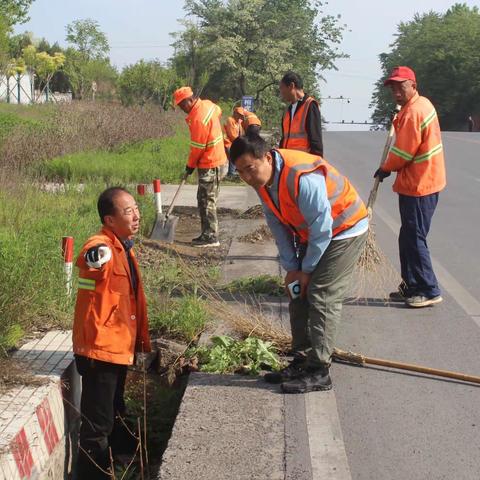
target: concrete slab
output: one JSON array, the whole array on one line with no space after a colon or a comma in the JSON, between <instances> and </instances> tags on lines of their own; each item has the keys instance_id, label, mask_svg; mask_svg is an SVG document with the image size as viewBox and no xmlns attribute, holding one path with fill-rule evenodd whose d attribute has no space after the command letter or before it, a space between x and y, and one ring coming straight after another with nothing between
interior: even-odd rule
<instances>
[{"instance_id":1,"label":"concrete slab","mask_svg":"<svg viewBox=\"0 0 480 480\"><path fill-rule=\"evenodd\" d=\"M260 379L234 375L226 376L199 374L193 374L190 379L160 471L160 479L181 480L192 478L199 480L217 478L224 480L251 479L316 480L322 478L349 480L349 468L343 443L334 392L287 396L282 394L279 387L268 385ZM264 220L236 221L234 237L224 267L224 280L229 281L239 277L252 276L268 273L276 275L281 273L275 244L271 241L263 244L251 244L239 242L236 238L256 229ZM286 298L276 298L254 299L259 302L258 308L285 328L289 330L288 302ZM223 333L216 328L214 334Z\"/></svg>"}]
</instances>

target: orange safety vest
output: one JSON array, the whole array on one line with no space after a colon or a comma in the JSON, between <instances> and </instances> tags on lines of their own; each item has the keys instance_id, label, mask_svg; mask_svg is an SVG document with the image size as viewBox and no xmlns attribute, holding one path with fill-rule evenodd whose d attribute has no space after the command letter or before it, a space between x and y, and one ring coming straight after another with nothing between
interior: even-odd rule
<instances>
[{"instance_id":1,"label":"orange safety vest","mask_svg":"<svg viewBox=\"0 0 480 480\"><path fill-rule=\"evenodd\" d=\"M387 171L397 171L397 176L392 189L397 193L409 196L423 196L439 192L446 186L446 180L445 163L439 122L435 108L429 100L416 93L408 103L403 106L394 122L396 136L395 143L381 169Z\"/></svg>"},{"instance_id":2,"label":"orange safety vest","mask_svg":"<svg viewBox=\"0 0 480 480\"><path fill-rule=\"evenodd\" d=\"M284 112L282 123L282 140L281 148L297 150L309 152L311 148L306 128L306 120L309 109L312 102L318 104L313 97L308 97L296 110L292 121L289 108Z\"/></svg>"},{"instance_id":3,"label":"orange safety vest","mask_svg":"<svg viewBox=\"0 0 480 480\"><path fill-rule=\"evenodd\" d=\"M111 363L129 365L133 363L135 352L150 352L151 347L148 329L147 306L138 264L132 250L130 252L137 275L137 292L135 296L131 282L130 270L124 247L118 238L108 228L103 228L99 233L93 236L84 244L76 262L79 272L78 291L73 328L73 350L76 354ZM90 268L83 257L88 249L99 244L106 244L112 252L112 258L99 269Z\"/></svg>"},{"instance_id":4,"label":"orange safety vest","mask_svg":"<svg viewBox=\"0 0 480 480\"><path fill-rule=\"evenodd\" d=\"M321 157L298 151L280 149L276 150L281 156L284 162L280 175L278 189L279 208L276 207L266 187L260 187L259 192L262 199L279 220L289 228L293 234L297 235L302 243L308 243L309 237L308 225L299 209L297 200L299 191L299 183L301 175L315 171L319 171L325 178L328 198L331 206L331 213L333 221L332 230L333 237L345 230L349 229L368 216L367 209L356 191L347 178L342 175L332 166Z\"/></svg>"},{"instance_id":5,"label":"orange safety vest","mask_svg":"<svg viewBox=\"0 0 480 480\"><path fill-rule=\"evenodd\" d=\"M247 131L248 127L254 125L261 126L261 122L259 118L252 112L245 110L243 125L244 130Z\"/></svg>"},{"instance_id":6,"label":"orange safety vest","mask_svg":"<svg viewBox=\"0 0 480 480\"><path fill-rule=\"evenodd\" d=\"M243 135L243 131L242 127L241 122L237 122L233 117L228 117L224 125L224 144L225 148L230 148L234 140L240 136Z\"/></svg>"},{"instance_id":7,"label":"orange safety vest","mask_svg":"<svg viewBox=\"0 0 480 480\"><path fill-rule=\"evenodd\" d=\"M225 164L227 161L223 142L224 138L220 118L222 113L219 106L208 100L204 100L198 99L185 119L190 129L190 155L187 163L189 167L205 169L218 167Z\"/></svg>"}]
</instances>

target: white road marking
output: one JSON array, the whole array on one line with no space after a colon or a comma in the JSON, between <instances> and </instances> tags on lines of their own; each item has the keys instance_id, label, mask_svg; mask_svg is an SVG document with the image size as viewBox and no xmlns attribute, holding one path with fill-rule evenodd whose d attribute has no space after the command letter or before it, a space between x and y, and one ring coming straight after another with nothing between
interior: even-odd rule
<instances>
[{"instance_id":1,"label":"white road marking","mask_svg":"<svg viewBox=\"0 0 480 480\"><path fill-rule=\"evenodd\" d=\"M439 281L456 301L480 328L480 302L461 285L455 278L436 258L432 256L432 263L437 277ZM394 219L380 206L376 206L376 213L393 232L397 234L400 228L400 224Z\"/></svg>"},{"instance_id":2,"label":"white road marking","mask_svg":"<svg viewBox=\"0 0 480 480\"><path fill-rule=\"evenodd\" d=\"M328 479L331 480L351 480L352 478L344 445L339 418L335 394L333 390L326 392L317 392L306 394L305 399L306 417L310 451L311 456L312 476L314 480Z\"/></svg>"}]
</instances>

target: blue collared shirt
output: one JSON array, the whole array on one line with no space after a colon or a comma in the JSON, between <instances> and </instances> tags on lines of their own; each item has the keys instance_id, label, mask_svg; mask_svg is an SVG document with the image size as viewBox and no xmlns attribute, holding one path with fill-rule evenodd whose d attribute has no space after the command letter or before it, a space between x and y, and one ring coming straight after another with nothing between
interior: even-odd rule
<instances>
[{"instance_id":1,"label":"blue collared shirt","mask_svg":"<svg viewBox=\"0 0 480 480\"><path fill-rule=\"evenodd\" d=\"M294 236L291 230L279 220L266 204L261 200L267 223L275 239L279 253L281 266L287 271L300 270L306 273L312 273L331 241L344 239L361 235L368 230L368 218L364 218L352 227L340 233L332 239L332 229L333 219L331 215L331 208L327 192L325 177L317 171L301 175L299 183L298 206L309 228L309 240L305 255L300 264L294 243ZM274 163L275 171L272 185L268 189L273 202L278 208L279 204L278 195L278 184L281 170L283 166L283 158L274 150Z\"/></svg>"}]
</instances>

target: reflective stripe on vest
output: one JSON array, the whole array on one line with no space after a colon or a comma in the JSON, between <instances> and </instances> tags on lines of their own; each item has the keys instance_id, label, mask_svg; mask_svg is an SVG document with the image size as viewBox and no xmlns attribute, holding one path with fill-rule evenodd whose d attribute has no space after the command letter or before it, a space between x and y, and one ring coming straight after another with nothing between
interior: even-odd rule
<instances>
[{"instance_id":1,"label":"reflective stripe on vest","mask_svg":"<svg viewBox=\"0 0 480 480\"><path fill-rule=\"evenodd\" d=\"M307 97L304 103L297 108L292 120L289 109L284 113L282 125L283 131L283 136L284 140L282 144L282 148L298 150L307 152L310 150L310 146L306 129L306 120L310 105L315 100L311 97Z\"/></svg>"},{"instance_id":2,"label":"reflective stripe on vest","mask_svg":"<svg viewBox=\"0 0 480 480\"><path fill-rule=\"evenodd\" d=\"M79 277L78 284L78 288L81 289L95 291L96 285L96 281L93 279L91 279Z\"/></svg>"},{"instance_id":3,"label":"reflective stripe on vest","mask_svg":"<svg viewBox=\"0 0 480 480\"><path fill-rule=\"evenodd\" d=\"M290 227L293 233L299 236L303 244L307 243L309 235L308 226L298 207L297 199L300 179L302 174L310 173L317 170L323 174L326 183L328 199L331 206L331 213L333 221L332 228L332 237L339 233L352 227L359 221L368 216L365 205L348 179L340 174L321 157L299 152L280 150L278 152L284 160L284 165L280 174L278 188L279 209L274 203L267 189L263 187L258 191L267 205L281 222Z\"/></svg>"}]
</instances>

